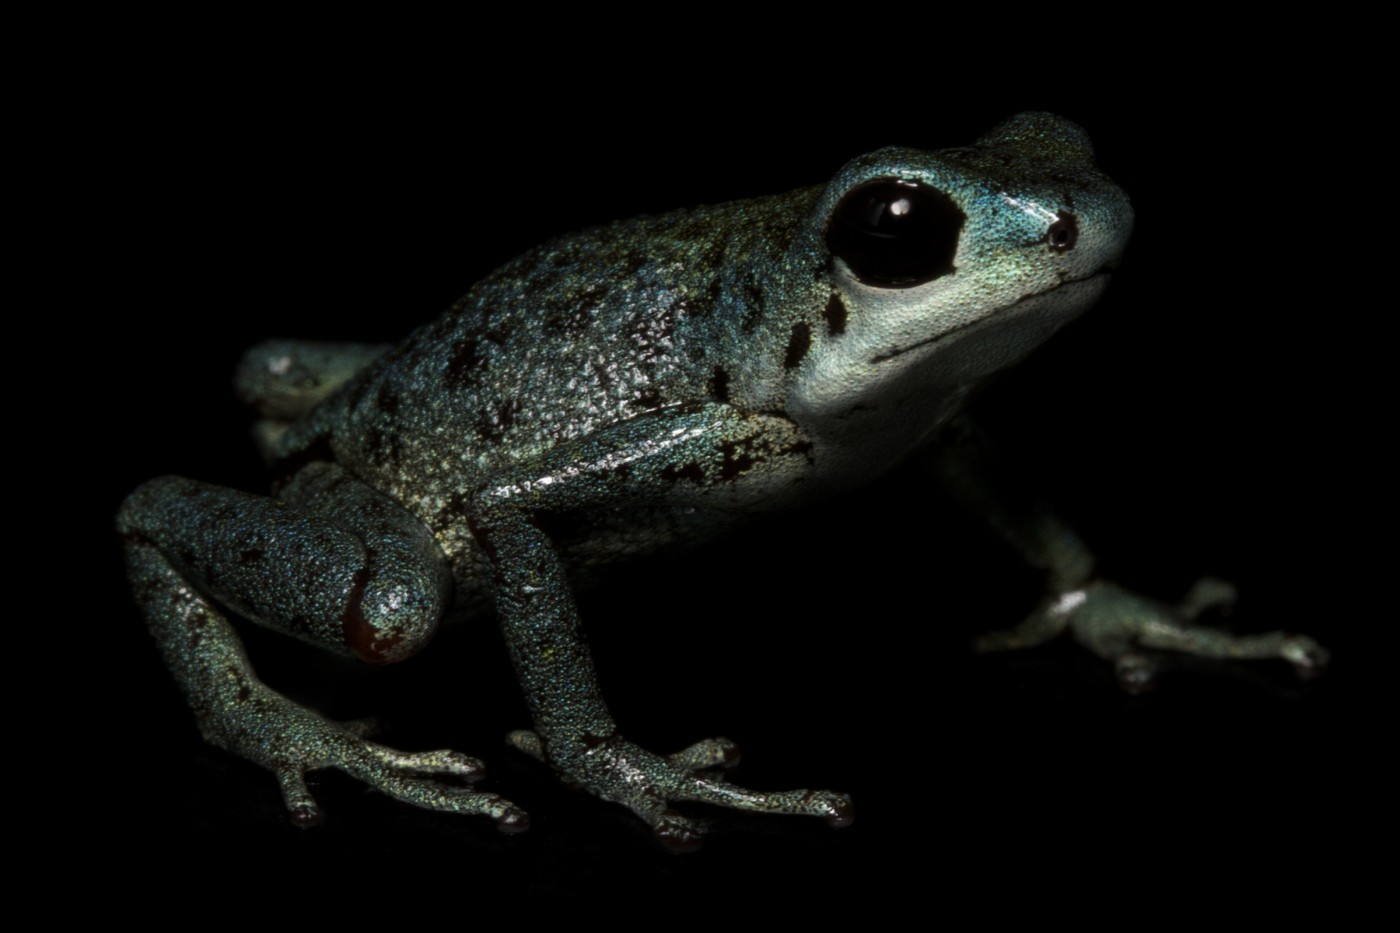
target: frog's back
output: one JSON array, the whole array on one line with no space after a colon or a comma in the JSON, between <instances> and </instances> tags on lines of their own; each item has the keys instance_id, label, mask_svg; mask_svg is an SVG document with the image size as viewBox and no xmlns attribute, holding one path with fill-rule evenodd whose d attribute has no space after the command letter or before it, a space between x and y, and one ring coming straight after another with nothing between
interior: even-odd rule
<instances>
[{"instance_id":1,"label":"frog's back","mask_svg":"<svg viewBox=\"0 0 1400 933\"><path fill-rule=\"evenodd\" d=\"M727 402L742 391L748 404L765 390L725 361L762 355L764 314L783 312L765 307L763 275L787 256L798 228L822 192L817 187L772 197L630 219L555 239L515 259L480 282L447 312L380 358L288 434L278 455L299 461L311 450L344 464L428 520L479 476L601 428L663 406L709 399Z\"/></svg>"}]
</instances>

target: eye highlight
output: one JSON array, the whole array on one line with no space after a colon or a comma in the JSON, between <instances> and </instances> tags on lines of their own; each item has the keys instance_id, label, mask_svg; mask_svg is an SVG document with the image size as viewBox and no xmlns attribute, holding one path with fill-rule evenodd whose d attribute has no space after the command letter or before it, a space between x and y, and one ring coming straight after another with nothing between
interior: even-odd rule
<instances>
[{"instance_id":1,"label":"eye highlight","mask_svg":"<svg viewBox=\"0 0 1400 933\"><path fill-rule=\"evenodd\" d=\"M949 195L928 185L900 179L880 179L857 186L844 196L833 212L826 234L826 243L831 254L842 259L862 284L885 288L906 288L920 285L954 271L953 261L966 216Z\"/></svg>"},{"instance_id":2,"label":"eye highlight","mask_svg":"<svg viewBox=\"0 0 1400 933\"><path fill-rule=\"evenodd\" d=\"M1057 220L1047 229L1046 242L1053 252L1066 252L1076 245L1079 233L1076 216L1066 211L1059 211Z\"/></svg>"}]
</instances>

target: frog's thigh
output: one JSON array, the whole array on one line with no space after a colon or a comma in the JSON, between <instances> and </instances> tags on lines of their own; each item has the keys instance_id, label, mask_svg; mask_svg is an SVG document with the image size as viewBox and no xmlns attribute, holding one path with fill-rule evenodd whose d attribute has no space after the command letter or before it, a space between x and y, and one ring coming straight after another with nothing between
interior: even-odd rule
<instances>
[{"instance_id":1,"label":"frog's thigh","mask_svg":"<svg viewBox=\"0 0 1400 933\"><path fill-rule=\"evenodd\" d=\"M375 663L395 662L416 652L431 637L448 602L451 584L446 561L430 532L411 513L331 464L309 464L282 490L280 501L177 477L163 477L144 484L125 500L117 522L130 543L150 546L128 549L134 561L158 560L168 564L194 588L261 625ZM160 622L148 607L148 616L162 644L177 633L160 631Z\"/></svg>"},{"instance_id":2,"label":"frog's thigh","mask_svg":"<svg viewBox=\"0 0 1400 933\"><path fill-rule=\"evenodd\" d=\"M151 481L129 496L119 513L133 589L167 663L189 701L206 740L268 768L277 777L293 822L305 826L318 821L320 812L303 778L306 771L335 766L398 800L439 811L490 815L504 832L526 827L525 813L503 798L462 788L459 781L474 779L482 770L480 762L450 750L406 753L365 740L362 729L337 724L269 689L256 678L236 632L217 604L228 605L263 625L380 663L412 654L431 634L450 593L444 559L428 531L398 505L328 464L312 464L285 487L282 502L171 476Z\"/></svg>"}]
</instances>

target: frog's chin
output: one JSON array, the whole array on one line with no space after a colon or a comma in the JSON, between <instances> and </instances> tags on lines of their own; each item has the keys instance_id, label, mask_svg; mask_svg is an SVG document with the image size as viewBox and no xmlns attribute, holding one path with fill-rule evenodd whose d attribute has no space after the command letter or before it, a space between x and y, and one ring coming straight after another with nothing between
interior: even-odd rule
<instances>
[{"instance_id":1,"label":"frog's chin","mask_svg":"<svg viewBox=\"0 0 1400 933\"><path fill-rule=\"evenodd\" d=\"M1092 306L1106 287L1109 276L1106 271L1069 281L1023 297L994 313L955 329L903 347L877 353L868 361L875 366L895 366L919 372L919 381L946 386L960 385L980 379L1016 364L1060 328Z\"/></svg>"}]
</instances>

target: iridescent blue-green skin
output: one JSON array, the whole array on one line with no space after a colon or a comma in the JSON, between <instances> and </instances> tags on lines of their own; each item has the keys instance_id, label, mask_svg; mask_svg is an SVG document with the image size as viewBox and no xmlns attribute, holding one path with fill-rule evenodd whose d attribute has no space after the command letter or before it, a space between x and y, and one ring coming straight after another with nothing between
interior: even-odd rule
<instances>
[{"instance_id":1,"label":"iridescent blue-green skin","mask_svg":"<svg viewBox=\"0 0 1400 933\"><path fill-rule=\"evenodd\" d=\"M208 740L262 764L277 774L294 821L310 824L320 815L301 777L307 769L338 766L395 797L432 808L491 815L506 831L525 828L525 813L505 799L433 779L478 775L480 763L455 752L399 753L290 702L258 682L224 613L231 610L267 627L377 664L397 661L423 648L448 610L495 610L535 726L510 738L573 782L632 809L675 849L696 846L700 831L669 804L691 799L751 810L821 815L837 826L851 821L850 800L831 791L756 792L725 782L712 769L738 757L731 742L715 738L663 757L624 740L604 704L574 605L572 587L620 558L713 536L759 511L801 504L869 479L939 438L980 383L1021 358L1098 298L1127 241L1133 215L1124 194L1095 168L1084 131L1048 114L1021 114L966 148L931 153L889 148L852 161L827 185L770 197L623 221L553 240L498 269L438 319L394 347L271 342L248 352L238 376L239 391L261 412L258 440L280 478L270 498L164 476L133 491L118 516L137 599ZM915 182L945 193L963 217L951 271L921 285L893 287L865 282L827 246L832 213L853 189L879 178ZM1012 518L973 476L977 451L963 428L929 460L959 494L983 508L1033 563L1051 569L1052 591L1034 629L1000 636L1009 643L1073 626L1074 619L1134 617L1158 626L1173 610L1136 608L1092 580L1092 557L1062 524L1038 512ZM1069 216L1077 234L1069 246L1053 240L1052 226Z\"/></svg>"}]
</instances>

